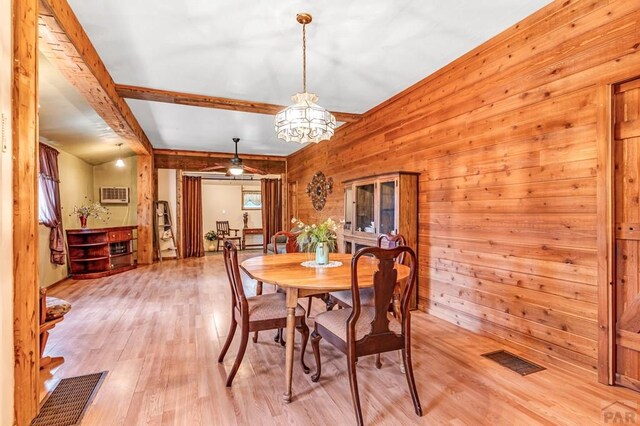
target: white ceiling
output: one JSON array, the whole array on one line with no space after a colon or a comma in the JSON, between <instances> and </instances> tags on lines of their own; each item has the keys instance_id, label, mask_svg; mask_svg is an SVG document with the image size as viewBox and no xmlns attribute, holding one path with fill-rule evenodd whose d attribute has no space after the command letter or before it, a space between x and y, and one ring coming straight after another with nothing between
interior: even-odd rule
<instances>
[{"instance_id":1,"label":"white ceiling","mask_svg":"<svg viewBox=\"0 0 640 426\"><path fill-rule=\"evenodd\" d=\"M120 155L125 157L133 154L126 145L122 146L120 152L117 144L123 142L92 108L85 99L48 60L44 55L39 54L39 132L41 139L45 142L80 158L91 164L99 164L116 159Z\"/></svg>"},{"instance_id":2,"label":"white ceiling","mask_svg":"<svg viewBox=\"0 0 640 426\"><path fill-rule=\"evenodd\" d=\"M120 1L68 0L116 83L279 104L289 104L291 95L301 90L301 27L295 20L296 13L304 11L313 14L314 21L307 27L308 49L308 90L319 95L319 104L330 110L363 113L444 66L548 3L550 0L447 0L353 1L247 0L225 1L197 0L175 0L168 2L152 0ZM242 137L239 150L243 153L278 154L285 155L299 149L301 145L277 141L273 129L273 116L130 100L129 104L155 147L229 152L233 151L232 136Z\"/></svg>"}]
</instances>

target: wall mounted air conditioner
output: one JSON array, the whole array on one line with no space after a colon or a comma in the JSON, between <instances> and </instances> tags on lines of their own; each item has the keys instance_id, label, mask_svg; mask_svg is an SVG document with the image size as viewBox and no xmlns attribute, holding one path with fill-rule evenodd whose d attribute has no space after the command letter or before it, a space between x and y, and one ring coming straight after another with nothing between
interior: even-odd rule
<instances>
[{"instance_id":1,"label":"wall mounted air conditioner","mask_svg":"<svg viewBox=\"0 0 640 426\"><path fill-rule=\"evenodd\" d=\"M100 187L100 203L105 204L129 204L129 187Z\"/></svg>"}]
</instances>

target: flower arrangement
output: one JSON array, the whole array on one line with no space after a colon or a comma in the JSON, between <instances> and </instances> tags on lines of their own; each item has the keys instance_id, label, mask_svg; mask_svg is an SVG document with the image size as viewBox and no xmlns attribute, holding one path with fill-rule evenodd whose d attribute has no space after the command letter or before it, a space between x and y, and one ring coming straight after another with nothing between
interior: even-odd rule
<instances>
[{"instance_id":1,"label":"flower arrangement","mask_svg":"<svg viewBox=\"0 0 640 426\"><path fill-rule=\"evenodd\" d=\"M314 251L319 243L326 242L331 250L334 251L336 247L336 233L340 224L329 218L319 225L313 224L306 224L296 218L292 218L291 222L300 230L297 239L298 244L301 250L306 251Z\"/></svg>"},{"instance_id":2,"label":"flower arrangement","mask_svg":"<svg viewBox=\"0 0 640 426\"><path fill-rule=\"evenodd\" d=\"M85 196L85 202L79 207L75 206L70 216L77 216L81 221L83 227L85 227L87 218L91 217L106 223L109 218L109 209L96 202L93 202Z\"/></svg>"},{"instance_id":3,"label":"flower arrangement","mask_svg":"<svg viewBox=\"0 0 640 426\"><path fill-rule=\"evenodd\" d=\"M214 241L218 239L217 233L213 230L209 230L204 236L205 240L209 241L210 242Z\"/></svg>"}]
</instances>

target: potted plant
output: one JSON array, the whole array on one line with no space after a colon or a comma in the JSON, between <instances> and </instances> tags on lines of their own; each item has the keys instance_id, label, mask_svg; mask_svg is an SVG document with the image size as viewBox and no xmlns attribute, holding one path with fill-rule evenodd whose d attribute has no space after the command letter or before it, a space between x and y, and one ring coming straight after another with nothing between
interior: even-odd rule
<instances>
[{"instance_id":1,"label":"potted plant","mask_svg":"<svg viewBox=\"0 0 640 426\"><path fill-rule=\"evenodd\" d=\"M76 215L80 220L81 228L87 228L87 220L90 216L105 223L108 221L109 215L109 209L96 202L92 202L85 196L85 202L79 207L75 205L73 211L70 216Z\"/></svg>"},{"instance_id":2,"label":"potted plant","mask_svg":"<svg viewBox=\"0 0 640 426\"><path fill-rule=\"evenodd\" d=\"M336 233L339 225L333 219L329 218L320 224L306 224L296 218L292 218L292 222L300 231L297 238L298 245L302 251L315 252L316 256L316 264L323 265L329 263L329 252L336 250Z\"/></svg>"},{"instance_id":3,"label":"potted plant","mask_svg":"<svg viewBox=\"0 0 640 426\"><path fill-rule=\"evenodd\" d=\"M218 238L217 233L213 230L209 230L204 236L205 240L207 240L209 245L208 246L209 251L214 251L215 248L214 243Z\"/></svg>"}]
</instances>

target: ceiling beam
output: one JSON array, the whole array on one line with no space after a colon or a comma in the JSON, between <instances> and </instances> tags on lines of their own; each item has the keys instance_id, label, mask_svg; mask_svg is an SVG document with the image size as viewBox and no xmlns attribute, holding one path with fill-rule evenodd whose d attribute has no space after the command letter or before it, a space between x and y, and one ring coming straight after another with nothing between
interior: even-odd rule
<instances>
[{"instance_id":1,"label":"ceiling beam","mask_svg":"<svg viewBox=\"0 0 640 426\"><path fill-rule=\"evenodd\" d=\"M116 86L117 93L122 97L126 98L183 105L238 111L270 115L275 115L287 106L257 102L203 95L186 93L128 85L118 84ZM332 112L338 122L352 122L357 121L363 116L359 114L341 112Z\"/></svg>"},{"instance_id":2,"label":"ceiling beam","mask_svg":"<svg viewBox=\"0 0 640 426\"><path fill-rule=\"evenodd\" d=\"M234 155L227 153L161 149L156 149L154 152L154 168L173 169L195 172L219 164L227 164ZM286 170L286 157L280 156L275 156L243 154L238 155L243 161L244 165L262 170L269 174L283 174Z\"/></svg>"},{"instance_id":3,"label":"ceiling beam","mask_svg":"<svg viewBox=\"0 0 640 426\"><path fill-rule=\"evenodd\" d=\"M203 157L221 159L230 159L234 157L235 153L211 152L207 151L185 150L163 149L154 149L153 151L154 155L177 156ZM247 154L239 153L238 155L242 157L242 159L261 160L280 162L286 162L287 157L285 156L272 155L254 154Z\"/></svg>"},{"instance_id":4,"label":"ceiling beam","mask_svg":"<svg viewBox=\"0 0 640 426\"><path fill-rule=\"evenodd\" d=\"M66 0L40 0L39 17L39 49L65 77L81 93L91 106L113 130L138 155L152 154L152 146L137 120L123 98L117 93L114 81Z\"/></svg>"}]
</instances>

